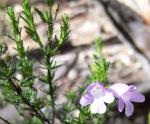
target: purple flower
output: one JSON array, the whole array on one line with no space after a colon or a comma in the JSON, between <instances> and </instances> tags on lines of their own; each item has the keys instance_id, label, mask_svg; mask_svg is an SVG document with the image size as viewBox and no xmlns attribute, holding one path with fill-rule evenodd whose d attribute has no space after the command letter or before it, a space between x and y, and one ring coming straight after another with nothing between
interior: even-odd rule
<instances>
[{"instance_id":1,"label":"purple flower","mask_svg":"<svg viewBox=\"0 0 150 124\"><path fill-rule=\"evenodd\" d=\"M119 99L118 104L118 108L119 112L122 112L125 107L125 113L127 117L131 116L132 115L134 110L134 106L133 106L132 102L144 102L145 100L145 96L137 92L136 87L133 85L127 86L129 85L118 83L113 85L109 88L112 90L113 95Z\"/></svg>"},{"instance_id":2,"label":"purple flower","mask_svg":"<svg viewBox=\"0 0 150 124\"><path fill-rule=\"evenodd\" d=\"M90 104L90 107L91 113L98 113L102 114L105 113L106 109L106 107L105 103L112 103L114 101L114 97L112 93L104 87L105 86L101 83L95 82L97 83L93 83L89 85L86 89L87 90L87 94L86 94L83 96L82 97L80 101L80 103L82 106L86 106Z\"/></svg>"}]
</instances>

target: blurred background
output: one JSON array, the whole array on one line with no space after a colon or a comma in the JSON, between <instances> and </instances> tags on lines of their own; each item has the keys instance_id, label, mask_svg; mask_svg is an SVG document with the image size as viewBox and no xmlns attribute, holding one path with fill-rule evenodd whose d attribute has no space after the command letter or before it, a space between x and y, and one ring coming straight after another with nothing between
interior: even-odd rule
<instances>
[{"instance_id":1,"label":"blurred background","mask_svg":"<svg viewBox=\"0 0 150 124\"><path fill-rule=\"evenodd\" d=\"M62 0L57 20L55 24L55 33L59 35L60 19L62 14L67 13L70 18L70 27L71 31L70 36L70 40L63 47L60 52L55 58L59 64L65 65L61 67L57 70L57 77L61 76L62 77L59 83L60 89L58 93L58 98L56 102L59 104L60 103L66 102L66 98L64 97L63 93L69 90L76 91L77 87L83 85L87 78L90 73L88 67L89 64L93 62L94 44L95 40L98 36L102 37L104 44L103 50L103 54L111 64L109 72L109 83L115 83L119 82L122 83L135 84L140 92L146 96L146 101L141 104L135 104L135 112L131 118L127 118L122 114L117 113L107 120L107 124L150 124L150 115L149 111L150 107L150 0ZM16 53L14 49L15 45L14 41L11 40L2 34L11 34L11 31L6 12L6 7L10 5L14 6L15 11L17 17L22 11L21 5L21 0L0 0L0 42L5 42L8 46L7 55L12 57L16 55ZM39 60L43 58L38 51L38 45L30 39L26 33L23 28L22 33L22 39L24 39L24 45L27 49L29 46L29 53L30 57ZM0 93L0 115L9 119L17 118L18 114L14 107L5 103L4 99L3 101L4 96ZM48 26L42 23L38 15L34 12L35 21L38 31L44 44L46 45L46 27ZM30 0L30 1L34 7L37 7L41 10L46 10L46 5L44 0ZM37 75L44 74L43 70L38 68L39 62L37 61L34 66L34 73ZM25 23L20 19L20 26L24 27ZM54 5L53 10L55 11L57 6ZM39 85L37 86L39 89L43 86Z\"/></svg>"}]
</instances>

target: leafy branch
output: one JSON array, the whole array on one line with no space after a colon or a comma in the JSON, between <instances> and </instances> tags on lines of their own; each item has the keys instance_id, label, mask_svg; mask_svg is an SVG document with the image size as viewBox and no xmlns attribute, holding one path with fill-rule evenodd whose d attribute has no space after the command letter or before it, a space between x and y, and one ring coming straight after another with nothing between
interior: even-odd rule
<instances>
[{"instance_id":1,"label":"leafy branch","mask_svg":"<svg viewBox=\"0 0 150 124\"><path fill-rule=\"evenodd\" d=\"M69 32L68 16L66 15L65 14L62 18L60 33L60 38L57 38L57 36L55 36L55 42L56 44L53 49L53 39L52 39L54 35L53 33L54 23L58 12L59 6L59 4L57 8L54 17L52 11L53 2L54 4L53 0L47 0L47 2L50 8L49 12L47 11L43 13L38 9L36 7L35 10L38 14L43 22L45 22L48 26L47 36L48 36L48 43L43 49L43 53L44 58L43 62L43 66L45 66L47 70L47 74L44 79L46 80L41 79L49 85L49 92L51 99L51 105L53 110L52 111L53 115L52 116L52 124L56 123L55 122L55 116L56 112L55 107L55 90L57 89L54 83L55 83L54 79L55 75L55 71L52 71L59 67L60 66L56 64L55 60L54 60L51 58L54 54L58 52L60 47L67 41L68 41L69 35L70 30Z\"/></svg>"},{"instance_id":2,"label":"leafy branch","mask_svg":"<svg viewBox=\"0 0 150 124\"><path fill-rule=\"evenodd\" d=\"M22 2L22 6L23 10L21 15L17 18L15 15L14 8L12 7L8 7L7 9L7 13L9 17L11 26L13 33L14 37L7 35L8 36L16 42L16 50L18 54L16 58L14 60L7 62L7 60L0 60L1 64L0 69L1 67L0 76L0 86L4 88L3 93L7 95L7 100L12 103L16 106L21 106L24 108L28 107L30 112L39 119L40 119L42 123L54 124L55 122L56 115L55 100L55 92L57 88L55 84L56 79L55 78L55 70L61 65L57 65L56 61L52 58L54 55L58 53L60 48L68 41L69 37L69 22L68 24L69 19L67 15L64 15L61 20L60 35L61 36L56 36L53 31L54 29L54 25L57 15L59 8L59 4L54 15L52 12L52 7L55 1L51 0L47 0L47 4L50 9L44 12L40 11L39 9L35 8L35 10L40 17L43 22L47 24L47 45L44 46L37 31L35 23L33 14L31 10L32 8L29 2L29 0L23 0ZM39 44L40 48L39 48L42 53L43 57L43 59L41 63L43 67L47 72L42 78L33 75L33 65L35 61L36 60L31 60L28 58L26 49L24 48L24 44L21 35L21 31L22 27L19 26L19 21L21 17L26 24L25 29L27 33L33 41ZM36 78L40 79L42 82L49 86L49 89L47 95L49 95L51 99L46 99L47 103L48 102L52 109L52 117L51 119L47 118L45 114L41 111L41 108L46 106L48 105L43 102L45 101L41 102L38 103L39 99L37 97L37 89L35 89L33 85ZM22 77L21 79L17 79L15 76L16 73L19 73ZM7 49L6 50L4 46L1 46L2 55L3 54L4 54Z\"/></svg>"},{"instance_id":3,"label":"leafy branch","mask_svg":"<svg viewBox=\"0 0 150 124\"><path fill-rule=\"evenodd\" d=\"M102 47L102 40L99 36L99 38L97 38L95 45L96 53L95 51L94 57L95 63L90 66L91 74L91 82L101 82L105 83L107 82L108 72L109 67L110 63L106 61L106 59L101 55Z\"/></svg>"},{"instance_id":4,"label":"leafy branch","mask_svg":"<svg viewBox=\"0 0 150 124\"><path fill-rule=\"evenodd\" d=\"M19 16L27 23L27 26L25 26L26 31L34 41L38 43L41 47L43 46L41 42L40 38L36 30L36 25L35 27L34 19L33 15L31 11L31 6L29 2L29 0L23 0L23 5L22 3L23 11L23 16Z\"/></svg>"},{"instance_id":5,"label":"leafy branch","mask_svg":"<svg viewBox=\"0 0 150 124\"><path fill-rule=\"evenodd\" d=\"M58 37L54 32L54 26L57 16L59 8L59 4L54 14L52 10L54 4L54 0L47 0L48 9L44 12L35 7L34 11L38 14L44 24L45 23L47 26L47 44L43 46L40 36L37 32L36 26L34 20L34 16L32 12L32 7L29 2L29 0L23 0L22 6L23 10L21 15L17 18L14 11L13 7L8 7L7 12L10 19L10 22L14 37L8 36L16 42L16 50L18 54L14 60L8 61L4 60L0 60L0 86L3 90L3 94L5 94L7 98L8 102L14 104L17 108L21 107L30 111L34 119L34 117L40 120L42 124L46 123L51 124L55 124L56 114L57 111L55 102L56 98L56 93L57 89L55 75L56 69L61 66L57 64L53 56L60 52L59 51L62 46L69 40L69 35L70 31L69 26L69 18L67 14L64 14L61 19L60 28L60 34ZM64 114L62 118L62 123L72 124L76 124L93 123L93 117L87 108L83 108L75 104L78 98L75 94L70 92L70 95L68 92L68 97L70 97L70 102L64 106ZM33 75L33 65L36 61L32 59L30 60L24 47L23 41L21 35L21 29L24 28L32 40L37 43L42 54L43 58L40 62L42 64L42 68L46 70L46 74L41 77ZM109 64L105 59L101 57L102 43L100 37L96 42L96 52L94 56L95 63L91 65L91 82L95 81L106 82L107 80L107 76ZM37 98L37 89L34 88L35 79L39 79L46 86L48 86L48 90L45 91L46 97L43 101ZM70 112L76 109L80 111L79 117L75 118L71 116ZM50 118L46 116L48 115L42 111L42 108L46 108L47 106L51 108ZM20 18L26 23L26 27L19 27L19 19ZM4 54L8 47L3 46L1 47L2 54ZM17 79L15 76L16 73L19 73L22 77L21 79ZM80 95L83 92L79 91Z\"/></svg>"}]
</instances>

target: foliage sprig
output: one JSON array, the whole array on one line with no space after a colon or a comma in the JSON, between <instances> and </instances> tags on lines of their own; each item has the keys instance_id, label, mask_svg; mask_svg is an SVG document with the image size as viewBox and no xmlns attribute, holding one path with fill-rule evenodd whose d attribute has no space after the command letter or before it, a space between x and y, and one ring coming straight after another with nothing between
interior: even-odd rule
<instances>
[{"instance_id":1,"label":"foliage sprig","mask_svg":"<svg viewBox=\"0 0 150 124\"><path fill-rule=\"evenodd\" d=\"M69 40L69 35L70 31L69 26L69 18L67 14L63 15L60 22L60 34L58 37L54 32L54 26L59 8L59 4L54 14L52 10L54 4L54 0L48 0L46 1L48 8L47 10L43 12L37 8L32 9L32 7L29 0L22 0L22 8L23 10L21 15L17 18L14 11L13 7L7 7L7 13L9 17L11 26L13 33L13 37L9 36L16 44L16 48L17 54L14 58L9 61L1 58L0 61L0 87L3 93L6 97L7 102L11 103L15 106L22 117L23 117L25 124L55 124L55 120L58 112L56 106L57 106L55 102L56 98L56 93L57 89L55 75L56 69L61 66L57 64L53 56L59 53L60 48ZM77 102L79 100L79 96L84 92L82 86L79 90L78 95L71 91L66 95L69 101L67 105L63 105L62 109L63 113L59 119L66 124L86 124L84 123L90 124L95 122L101 124L103 121L103 116L98 115L95 117L92 115L87 107L84 108L78 105ZM43 57L43 58L40 62L42 67L41 68L46 70L46 73L42 77L34 75L33 70L33 66L36 60L30 59L24 46L24 41L21 36L21 29L25 29L30 38L39 45L39 48ZM100 38L96 42L96 52L94 56L95 63L90 66L91 74L90 81L94 82L96 81L103 82L107 82L107 76L109 64L105 59L101 57L102 46L102 42ZM43 44L39 34L37 32L36 26L35 24L33 11L37 13L40 17L41 21L47 25L47 44L45 45ZM49 87L44 91L46 97L42 98L38 98L38 90L34 86L37 79L43 83L45 87ZM28 110L31 114L31 118L27 121L23 115L25 110ZM4 55L7 50L7 47L0 45L0 53ZM79 114L78 117L73 117L71 112L75 110L79 110ZM19 23L20 18L26 23L26 27L20 27ZM42 111L47 108L51 108L49 117L44 110L44 112ZM21 79L16 78L16 74L21 74ZM0 119L4 121L9 124L11 123L0 117Z\"/></svg>"},{"instance_id":2,"label":"foliage sprig","mask_svg":"<svg viewBox=\"0 0 150 124\"><path fill-rule=\"evenodd\" d=\"M57 65L55 60L53 59L53 55L57 54L59 50L68 39L69 37L69 31L68 16L63 16L62 19L60 34L61 34L60 39L55 35L55 37L53 33L53 28L58 11L58 7L55 14L52 13L52 7L55 1L51 0L47 0L47 6L51 8L51 9L44 12L43 12L36 8L35 11L40 16L42 21L48 25L47 32L47 45L44 46L37 31L36 26L34 20L34 16L32 12L32 7L30 4L29 0L23 0L22 2L22 6L23 10L21 15L17 18L15 14L14 9L13 7L8 7L7 9L7 13L9 17L11 26L13 33L14 38L10 36L10 38L14 40L16 44L16 50L18 54L15 59L9 62L6 60L1 59L0 68L0 85L3 90L3 93L7 95L6 96L7 101L15 105L18 110L18 112L20 107L25 109L26 107L31 112L32 116L37 118L36 121L40 120L40 123L44 123L53 124L55 123L56 114L55 103L55 93L56 89L55 80L55 70L61 65ZM43 55L43 60L41 61L43 68L48 72L42 77L38 77L33 74L33 65L35 61L36 60L30 60L24 47L24 44L21 35L21 29L24 28L32 40L39 44L40 48L40 52L41 50ZM46 96L50 96L50 99L46 99L42 102L37 96L37 89L34 88L34 83L37 78L47 85L48 83L49 89ZM47 117L46 113L43 113L41 109L44 107L49 106L47 105L51 106L52 110L52 117ZM24 27L20 27L19 22L19 21L21 17L26 24L26 26ZM14 75L18 73L23 77L21 79L17 79ZM2 45L1 46L1 53L4 54L5 52ZM1 120L5 121L5 119L1 118ZM55 43L57 45L52 45ZM49 104L47 104L43 103L45 102ZM34 121L36 124L35 120Z\"/></svg>"}]
</instances>

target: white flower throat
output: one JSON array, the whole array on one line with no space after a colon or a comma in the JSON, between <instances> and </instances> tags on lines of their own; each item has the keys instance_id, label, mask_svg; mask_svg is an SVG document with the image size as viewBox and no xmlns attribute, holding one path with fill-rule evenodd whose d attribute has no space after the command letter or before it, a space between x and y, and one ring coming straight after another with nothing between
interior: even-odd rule
<instances>
[{"instance_id":1,"label":"white flower throat","mask_svg":"<svg viewBox=\"0 0 150 124\"><path fill-rule=\"evenodd\" d=\"M97 85L91 90L91 94L96 98L103 97L105 94L104 88L99 85Z\"/></svg>"}]
</instances>

